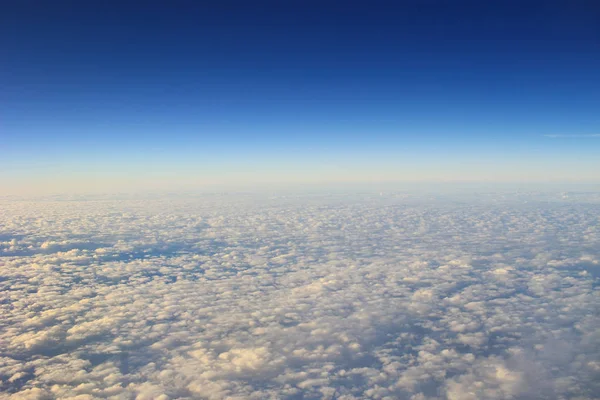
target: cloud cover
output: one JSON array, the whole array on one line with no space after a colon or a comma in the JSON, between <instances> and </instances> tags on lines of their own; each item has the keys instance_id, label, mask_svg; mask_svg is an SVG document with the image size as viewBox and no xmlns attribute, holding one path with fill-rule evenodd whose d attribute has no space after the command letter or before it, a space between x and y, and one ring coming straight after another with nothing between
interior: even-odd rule
<instances>
[{"instance_id":1,"label":"cloud cover","mask_svg":"<svg viewBox=\"0 0 600 400\"><path fill-rule=\"evenodd\" d=\"M600 196L593 193L520 193L508 195L483 194L476 198L403 195L329 195L268 197L207 195L157 198L104 198L22 201L3 200L0 215L0 399L414 399L598 399L600 391L600 333L598 276L600 271Z\"/></svg>"}]
</instances>

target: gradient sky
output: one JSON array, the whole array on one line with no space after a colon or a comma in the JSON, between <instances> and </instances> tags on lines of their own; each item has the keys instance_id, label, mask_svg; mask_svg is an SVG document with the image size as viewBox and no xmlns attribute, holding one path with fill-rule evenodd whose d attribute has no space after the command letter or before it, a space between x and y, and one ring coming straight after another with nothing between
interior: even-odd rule
<instances>
[{"instance_id":1,"label":"gradient sky","mask_svg":"<svg viewBox=\"0 0 600 400\"><path fill-rule=\"evenodd\" d=\"M394 181L579 182L600 183L600 4L596 1L408 1L388 2L268 1L245 2L171 1L29 1L4 2L0 12L0 185L2 192L101 190L136 188L196 188L207 184Z\"/></svg>"}]
</instances>

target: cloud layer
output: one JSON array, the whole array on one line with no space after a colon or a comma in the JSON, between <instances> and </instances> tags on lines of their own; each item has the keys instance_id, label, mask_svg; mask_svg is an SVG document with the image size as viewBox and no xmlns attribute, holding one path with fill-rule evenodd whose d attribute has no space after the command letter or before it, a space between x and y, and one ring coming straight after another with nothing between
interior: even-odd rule
<instances>
[{"instance_id":1,"label":"cloud layer","mask_svg":"<svg viewBox=\"0 0 600 400\"><path fill-rule=\"evenodd\" d=\"M477 199L397 195L252 197L248 196L215 196L155 198L2 201L0 216L0 399L414 399L598 399L600 391L600 321L598 314L600 263L600 196L592 193L522 193L511 195L481 194Z\"/></svg>"}]
</instances>

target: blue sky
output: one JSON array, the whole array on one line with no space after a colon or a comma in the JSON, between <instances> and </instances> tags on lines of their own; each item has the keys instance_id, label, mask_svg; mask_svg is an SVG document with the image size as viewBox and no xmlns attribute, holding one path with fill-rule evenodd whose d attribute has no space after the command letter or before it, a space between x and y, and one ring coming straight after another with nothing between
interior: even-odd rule
<instances>
[{"instance_id":1,"label":"blue sky","mask_svg":"<svg viewBox=\"0 0 600 400\"><path fill-rule=\"evenodd\" d=\"M228 183L351 181L573 181L600 182L600 25L600 7L592 1L558 2L345 2L224 2L219 5L188 2L102 2L13 2L4 8L1 23L0 99L1 113L0 182L7 190L71 190L75 188L115 188L172 185L190 189L207 184Z\"/></svg>"}]
</instances>

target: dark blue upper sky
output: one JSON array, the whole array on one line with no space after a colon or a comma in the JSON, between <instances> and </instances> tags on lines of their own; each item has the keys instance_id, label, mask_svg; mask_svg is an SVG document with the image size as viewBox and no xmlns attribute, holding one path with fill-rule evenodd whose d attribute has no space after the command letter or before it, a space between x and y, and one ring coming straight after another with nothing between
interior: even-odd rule
<instances>
[{"instance_id":1,"label":"dark blue upper sky","mask_svg":"<svg viewBox=\"0 0 600 400\"><path fill-rule=\"evenodd\" d=\"M563 163L596 157L600 145L600 76L600 2L594 1L412 1L386 2L280 1L234 2L176 1L12 1L3 3L0 19L0 47L1 167L4 172L48 164L59 171L82 167L104 169L108 160L127 168L158 161L168 166L184 161L201 172L238 165L264 172L292 159L299 170L305 163L327 160L343 170L351 160L359 160L365 172L382 168L410 168L395 163L397 159L420 159L457 166L460 159L481 160L497 158L496 175L508 161L539 158L541 165L556 157Z\"/></svg>"}]
</instances>

